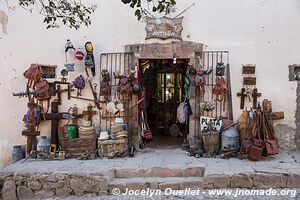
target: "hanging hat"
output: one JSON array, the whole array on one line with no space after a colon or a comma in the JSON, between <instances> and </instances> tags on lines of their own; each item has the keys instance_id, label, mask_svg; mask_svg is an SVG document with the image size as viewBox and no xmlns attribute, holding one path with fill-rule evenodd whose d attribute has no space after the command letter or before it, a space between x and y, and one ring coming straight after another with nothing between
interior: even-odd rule
<instances>
[{"instance_id":1,"label":"hanging hat","mask_svg":"<svg viewBox=\"0 0 300 200\"><path fill-rule=\"evenodd\" d=\"M78 60L83 60L84 56L84 55L83 51L79 50L77 50L75 54L75 58Z\"/></svg>"},{"instance_id":2,"label":"hanging hat","mask_svg":"<svg viewBox=\"0 0 300 200\"><path fill-rule=\"evenodd\" d=\"M111 102L107 104L106 109L108 112L115 114L117 114L119 111L116 107L114 103L115 102Z\"/></svg>"},{"instance_id":3,"label":"hanging hat","mask_svg":"<svg viewBox=\"0 0 300 200\"><path fill-rule=\"evenodd\" d=\"M227 119L222 119L222 130L224 131L233 126L237 124L232 121L233 120Z\"/></svg>"}]
</instances>

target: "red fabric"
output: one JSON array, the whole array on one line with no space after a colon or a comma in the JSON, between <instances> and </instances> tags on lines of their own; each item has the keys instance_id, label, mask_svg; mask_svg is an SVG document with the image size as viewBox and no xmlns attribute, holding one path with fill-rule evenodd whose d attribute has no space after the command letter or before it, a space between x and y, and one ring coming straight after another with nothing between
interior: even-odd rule
<instances>
[{"instance_id":1,"label":"red fabric","mask_svg":"<svg viewBox=\"0 0 300 200\"><path fill-rule=\"evenodd\" d=\"M138 72L138 83L140 87L140 88L143 88L141 87L142 85L142 73L140 69ZM138 106L139 117L141 114L142 108L142 104L141 102ZM142 89L141 89L140 90L138 96L138 100L141 100L142 98Z\"/></svg>"}]
</instances>

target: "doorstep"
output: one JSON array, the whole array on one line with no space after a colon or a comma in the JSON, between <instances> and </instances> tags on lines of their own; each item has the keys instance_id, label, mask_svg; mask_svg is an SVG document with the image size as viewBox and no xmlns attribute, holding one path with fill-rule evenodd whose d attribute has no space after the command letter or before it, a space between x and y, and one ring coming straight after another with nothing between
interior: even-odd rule
<instances>
[{"instance_id":1,"label":"doorstep","mask_svg":"<svg viewBox=\"0 0 300 200\"><path fill-rule=\"evenodd\" d=\"M9 165L0 172L0 188L3 184L2 193L3 197L10 195L14 196L39 199L57 196L107 195L116 187L123 191L125 188L136 189L148 188L155 189L161 189L170 188L174 189L197 188L271 188L300 188L300 152L282 152L274 158L270 158L255 162L250 161L246 159L242 160L237 158L224 159L212 158L196 158L187 156L184 151L177 149L173 149L153 150L149 149L142 153L137 153L135 158L130 158L100 159L86 161L73 159L69 159L60 161L25 160ZM10 200L15 198L9 196Z\"/></svg>"}]
</instances>

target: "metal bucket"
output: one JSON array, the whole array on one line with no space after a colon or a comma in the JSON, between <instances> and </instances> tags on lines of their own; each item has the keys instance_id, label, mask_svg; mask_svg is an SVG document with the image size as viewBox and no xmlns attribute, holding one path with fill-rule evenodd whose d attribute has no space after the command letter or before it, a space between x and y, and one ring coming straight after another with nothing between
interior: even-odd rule
<instances>
[{"instance_id":1,"label":"metal bucket","mask_svg":"<svg viewBox=\"0 0 300 200\"><path fill-rule=\"evenodd\" d=\"M16 145L18 146L13 146L12 157L13 163L14 163L24 158L25 158L25 152L21 145Z\"/></svg>"},{"instance_id":2,"label":"metal bucket","mask_svg":"<svg viewBox=\"0 0 300 200\"><path fill-rule=\"evenodd\" d=\"M221 150L224 151L228 150L235 149L239 148L239 135L236 129L236 126L233 126L222 132L221 141Z\"/></svg>"},{"instance_id":3,"label":"metal bucket","mask_svg":"<svg viewBox=\"0 0 300 200\"><path fill-rule=\"evenodd\" d=\"M220 150L220 139L219 134L218 132L210 131L208 132L202 133L202 137L204 149L206 152L210 152L216 154L218 154Z\"/></svg>"}]
</instances>

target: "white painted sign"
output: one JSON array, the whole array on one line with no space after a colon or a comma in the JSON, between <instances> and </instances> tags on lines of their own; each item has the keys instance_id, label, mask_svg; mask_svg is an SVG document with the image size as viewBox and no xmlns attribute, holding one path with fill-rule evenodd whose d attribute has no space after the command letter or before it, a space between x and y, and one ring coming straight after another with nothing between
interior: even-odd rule
<instances>
[{"instance_id":1,"label":"white painted sign","mask_svg":"<svg viewBox=\"0 0 300 200\"><path fill-rule=\"evenodd\" d=\"M200 122L201 132L206 126L207 128L207 126L209 122L213 122L213 124L217 131L219 131L221 128L222 124L222 120L218 118L214 118L201 116L200 118Z\"/></svg>"}]
</instances>

